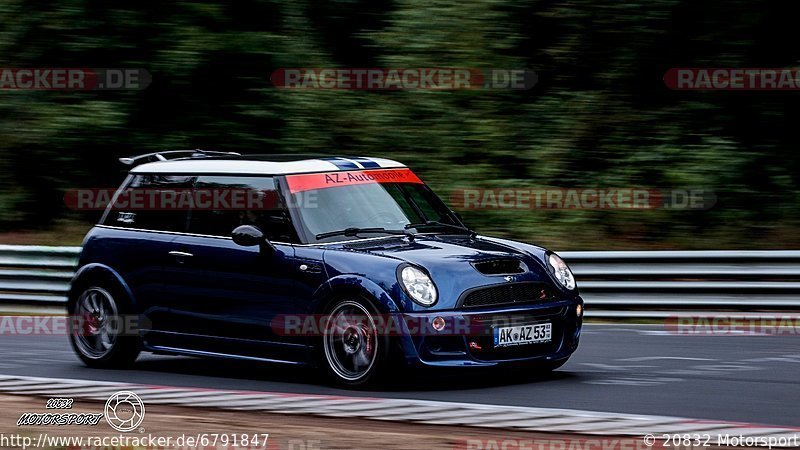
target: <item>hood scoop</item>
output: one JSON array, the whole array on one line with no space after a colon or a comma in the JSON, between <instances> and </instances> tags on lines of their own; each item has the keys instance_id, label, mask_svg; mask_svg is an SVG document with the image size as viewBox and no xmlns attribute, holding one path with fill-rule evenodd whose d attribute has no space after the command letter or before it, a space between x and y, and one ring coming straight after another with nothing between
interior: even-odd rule
<instances>
[{"instance_id":1,"label":"hood scoop","mask_svg":"<svg viewBox=\"0 0 800 450\"><path fill-rule=\"evenodd\" d=\"M485 275L507 275L526 273L528 270L527 266L521 261L513 258L505 258L503 259L495 259L477 262L472 263L476 270Z\"/></svg>"}]
</instances>

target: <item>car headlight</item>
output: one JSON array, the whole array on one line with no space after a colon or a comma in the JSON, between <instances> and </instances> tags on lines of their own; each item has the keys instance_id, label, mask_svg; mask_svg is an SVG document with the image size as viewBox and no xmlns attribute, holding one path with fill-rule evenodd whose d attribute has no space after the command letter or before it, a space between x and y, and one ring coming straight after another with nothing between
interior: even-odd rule
<instances>
[{"instance_id":1,"label":"car headlight","mask_svg":"<svg viewBox=\"0 0 800 450\"><path fill-rule=\"evenodd\" d=\"M574 289L576 285L575 279L571 271L565 262L560 257L555 254L550 254L548 260L552 274L561 285L570 290Z\"/></svg>"},{"instance_id":2,"label":"car headlight","mask_svg":"<svg viewBox=\"0 0 800 450\"><path fill-rule=\"evenodd\" d=\"M400 276L401 282L407 294L416 302L424 306L431 306L437 301L437 293L436 288L429 276L421 270L412 266L406 266L401 271Z\"/></svg>"}]
</instances>

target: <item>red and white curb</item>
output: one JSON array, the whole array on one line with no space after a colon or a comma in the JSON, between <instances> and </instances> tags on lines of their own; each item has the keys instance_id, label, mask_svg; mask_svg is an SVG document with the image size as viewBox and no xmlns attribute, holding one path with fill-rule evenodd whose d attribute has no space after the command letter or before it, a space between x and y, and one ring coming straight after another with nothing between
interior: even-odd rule
<instances>
[{"instance_id":1,"label":"red and white curb","mask_svg":"<svg viewBox=\"0 0 800 450\"><path fill-rule=\"evenodd\" d=\"M508 430L616 436L643 436L649 434L687 434L698 433L714 435L787 437L800 434L800 428L776 427L729 422L702 420L663 416L637 415L576 410L477 404L404 399L395 399L247 391L221 390L82 380L0 375L0 392L8 394L73 398L105 402L115 392L125 390L138 394L145 404L156 404L249 411L260 411L279 414L302 414L340 418L344 417L438 425L482 427Z\"/></svg>"}]
</instances>

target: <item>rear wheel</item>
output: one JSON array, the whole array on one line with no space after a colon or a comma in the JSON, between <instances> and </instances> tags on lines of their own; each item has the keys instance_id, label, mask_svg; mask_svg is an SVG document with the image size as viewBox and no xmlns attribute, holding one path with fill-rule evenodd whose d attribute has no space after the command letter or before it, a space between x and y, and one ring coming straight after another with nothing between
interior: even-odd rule
<instances>
[{"instance_id":1,"label":"rear wheel","mask_svg":"<svg viewBox=\"0 0 800 450\"><path fill-rule=\"evenodd\" d=\"M374 310L369 303L361 299L350 298L336 301L329 307L326 317L327 321L324 328L322 347L323 363L327 369L331 379L338 384L354 387L364 386L376 383L381 377L387 362L388 346L388 337L379 331L376 323Z\"/></svg>"},{"instance_id":2,"label":"rear wheel","mask_svg":"<svg viewBox=\"0 0 800 450\"><path fill-rule=\"evenodd\" d=\"M94 283L81 289L79 294L68 306L70 316L69 325L69 335L72 346L78 356L87 366L99 368L118 368L130 365L137 357L140 351L139 338L134 330L127 330L125 317L132 313L130 301L117 288L105 283Z\"/></svg>"}]
</instances>

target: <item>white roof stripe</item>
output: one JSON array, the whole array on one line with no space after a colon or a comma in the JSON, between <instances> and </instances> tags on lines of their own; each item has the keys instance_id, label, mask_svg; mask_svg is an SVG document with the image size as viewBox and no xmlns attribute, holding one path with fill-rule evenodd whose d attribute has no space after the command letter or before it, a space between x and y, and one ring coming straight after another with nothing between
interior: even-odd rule
<instances>
[{"instance_id":1,"label":"white roof stripe","mask_svg":"<svg viewBox=\"0 0 800 450\"><path fill-rule=\"evenodd\" d=\"M147 163L134 167L129 173L160 173L183 174L249 174L280 175L306 173L344 171L353 169L341 169L331 162L319 159L280 162L237 159L182 159ZM406 167L405 165L393 160L378 158L368 158L384 168ZM362 168L364 167L359 162L347 160Z\"/></svg>"},{"instance_id":2,"label":"white roof stripe","mask_svg":"<svg viewBox=\"0 0 800 450\"><path fill-rule=\"evenodd\" d=\"M364 169L364 166L359 162L355 160L347 158L341 157L340 159L355 165L358 169Z\"/></svg>"},{"instance_id":3,"label":"white roof stripe","mask_svg":"<svg viewBox=\"0 0 800 450\"><path fill-rule=\"evenodd\" d=\"M402 163L392 160L383 158L379 158L365 157L373 162L378 164L382 168L405 167L407 166Z\"/></svg>"}]
</instances>

